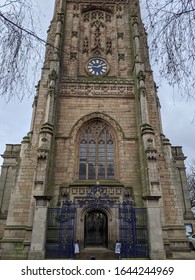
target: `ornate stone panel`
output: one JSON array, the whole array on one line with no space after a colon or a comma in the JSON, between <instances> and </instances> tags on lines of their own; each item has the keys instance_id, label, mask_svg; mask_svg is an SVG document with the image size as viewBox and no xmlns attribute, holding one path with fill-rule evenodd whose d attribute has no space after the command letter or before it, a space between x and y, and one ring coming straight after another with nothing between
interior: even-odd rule
<instances>
[{"instance_id":1,"label":"ornate stone panel","mask_svg":"<svg viewBox=\"0 0 195 280\"><path fill-rule=\"evenodd\" d=\"M111 97L117 96L134 97L134 89L133 85L112 85L106 84L102 85L82 84L78 84L66 83L68 84L63 84L61 87L61 95L72 96L113 96Z\"/></svg>"},{"instance_id":2,"label":"ornate stone panel","mask_svg":"<svg viewBox=\"0 0 195 280\"><path fill-rule=\"evenodd\" d=\"M69 16L67 19L65 31L66 35L64 47L64 68L66 77L90 76L85 67L90 58L99 57L103 58L107 62L109 69L105 76L122 78L126 78L131 72L130 54L130 50L128 46L129 40L129 32L128 28L125 28L125 24L129 17L127 9L125 8L128 1L123 0L115 1L96 1L92 3L89 1L81 1L69 3L73 1L68 1L67 8L69 12Z\"/></svg>"},{"instance_id":3,"label":"ornate stone panel","mask_svg":"<svg viewBox=\"0 0 195 280\"><path fill-rule=\"evenodd\" d=\"M67 198L65 199L70 199L74 198L74 199L86 197L90 192L92 186L70 186L68 187L61 187L60 190L60 196L62 199ZM104 194L110 197L110 198L123 199L127 199L133 200L133 189L131 188L125 188L122 186L103 186L104 192Z\"/></svg>"}]
</instances>

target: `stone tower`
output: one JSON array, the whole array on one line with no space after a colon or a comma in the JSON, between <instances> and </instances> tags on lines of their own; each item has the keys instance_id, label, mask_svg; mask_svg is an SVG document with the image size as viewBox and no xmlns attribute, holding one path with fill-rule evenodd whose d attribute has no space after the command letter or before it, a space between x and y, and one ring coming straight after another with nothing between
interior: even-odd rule
<instances>
[{"instance_id":1,"label":"stone tower","mask_svg":"<svg viewBox=\"0 0 195 280\"><path fill-rule=\"evenodd\" d=\"M184 162L185 158L180 147L173 147L163 133L160 112L160 105L148 57L147 39L140 15L139 0L77 0L55 0L54 15L48 32L45 59L40 80L36 88L30 131L20 145L6 145L0 183L0 254L2 259L45 259L50 249L57 250L61 244L66 257L71 254L71 246L68 240L66 222L71 211L73 221L71 235L72 242L79 239L81 251L91 247L100 247L113 252L116 240L128 247L123 256L133 248L135 252L144 244L145 256L154 259L164 259L175 250L187 250L188 245L185 233L185 224L192 224ZM126 227L125 231L129 237L125 239L122 225L124 221L133 226L130 230ZM145 223L138 222L138 211L144 210ZM60 235L59 223L64 225ZM138 225L132 231L135 221ZM131 219L127 216L131 212Z\"/></svg>"}]
</instances>

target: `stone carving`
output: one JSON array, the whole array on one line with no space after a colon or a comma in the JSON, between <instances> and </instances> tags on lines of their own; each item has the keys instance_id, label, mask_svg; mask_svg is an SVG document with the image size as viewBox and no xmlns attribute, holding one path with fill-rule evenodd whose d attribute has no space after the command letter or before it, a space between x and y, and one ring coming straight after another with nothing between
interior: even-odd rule
<instances>
[{"instance_id":1,"label":"stone carving","mask_svg":"<svg viewBox=\"0 0 195 280\"><path fill-rule=\"evenodd\" d=\"M115 16L119 19L122 19L123 11L123 7L120 5L119 4L116 8L117 16Z\"/></svg>"},{"instance_id":2,"label":"stone carving","mask_svg":"<svg viewBox=\"0 0 195 280\"><path fill-rule=\"evenodd\" d=\"M58 76L55 70L53 69L49 75L49 79L52 80L56 81L58 77Z\"/></svg>"},{"instance_id":3,"label":"stone carving","mask_svg":"<svg viewBox=\"0 0 195 280\"><path fill-rule=\"evenodd\" d=\"M133 85L119 86L121 85L87 85L73 84L69 83L71 84L64 84L61 88L61 93L62 95L73 96L87 96L91 95L96 96L132 96L133 98L134 94L134 90Z\"/></svg>"},{"instance_id":4,"label":"stone carving","mask_svg":"<svg viewBox=\"0 0 195 280\"><path fill-rule=\"evenodd\" d=\"M124 39L124 33L123 32L119 32L118 34L117 32L117 39Z\"/></svg>"},{"instance_id":5,"label":"stone carving","mask_svg":"<svg viewBox=\"0 0 195 280\"><path fill-rule=\"evenodd\" d=\"M57 18L57 20L63 23L64 19L64 13L58 13Z\"/></svg>"},{"instance_id":6,"label":"stone carving","mask_svg":"<svg viewBox=\"0 0 195 280\"><path fill-rule=\"evenodd\" d=\"M66 199L69 199L69 194L68 190L69 192L68 188L61 188L60 191L61 198L62 197Z\"/></svg>"},{"instance_id":7,"label":"stone carving","mask_svg":"<svg viewBox=\"0 0 195 280\"><path fill-rule=\"evenodd\" d=\"M147 146L146 151L148 161L149 160L156 160L157 156L157 151L154 146L154 145L153 141L154 142L152 138L148 138L147 142Z\"/></svg>"},{"instance_id":8,"label":"stone carving","mask_svg":"<svg viewBox=\"0 0 195 280\"><path fill-rule=\"evenodd\" d=\"M86 189L84 188L79 188L79 195L85 195L86 193Z\"/></svg>"},{"instance_id":9,"label":"stone carving","mask_svg":"<svg viewBox=\"0 0 195 280\"><path fill-rule=\"evenodd\" d=\"M79 6L80 5L76 4L75 3L73 13L73 17L79 17Z\"/></svg>"},{"instance_id":10,"label":"stone carving","mask_svg":"<svg viewBox=\"0 0 195 280\"><path fill-rule=\"evenodd\" d=\"M92 21L91 28L95 27L94 36L94 48L98 48L97 47L101 48L101 32L100 28L104 29L102 28L104 28L104 24L98 20L97 20L93 22Z\"/></svg>"},{"instance_id":11,"label":"stone carving","mask_svg":"<svg viewBox=\"0 0 195 280\"><path fill-rule=\"evenodd\" d=\"M97 48L94 52L94 57L100 57L101 55L101 53Z\"/></svg>"},{"instance_id":12,"label":"stone carving","mask_svg":"<svg viewBox=\"0 0 195 280\"><path fill-rule=\"evenodd\" d=\"M83 53L87 53L88 55L89 49L89 42L87 37L85 37L83 43Z\"/></svg>"},{"instance_id":13,"label":"stone carving","mask_svg":"<svg viewBox=\"0 0 195 280\"><path fill-rule=\"evenodd\" d=\"M78 195L79 188L75 187L74 187L72 188L71 189L73 195Z\"/></svg>"},{"instance_id":14,"label":"stone carving","mask_svg":"<svg viewBox=\"0 0 195 280\"><path fill-rule=\"evenodd\" d=\"M115 186L115 191L116 195L121 195L122 193L122 188L118 187L116 188Z\"/></svg>"},{"instance_id":15,"label":"stone carving","mask_svg":"<svg viewBox=\"0 0 195 280\"><path fill-rule=\"evenodd\" d=\"M83 25L84 35L86 29L87 31L90 27L90 33L88 37L88 44L85 39L85 34L84 36L84 40L82 48L83 48L83 53L87 53L92 52L96 49L98 48L102 51L108 54L112 54L112 43L110 38L106 37L109 36L111 32L111 28L108 23L112 21L112 13L113 15L112 9L109 8L111 7L105 7L89 5L84 5L81 7L81 11L83 20Z\"/></svg>"},{"instance_id":16,"label":"stone carving","mask_svg":"<svg viewBox=\"0 0 195 280\"><path fill-rule=\"evenodd\" d=\"M118 14L117 17L118 18L122 19L122 15L120 14Z\"/></svg>"},{"instance_id":17,"label":"stone carving","mask_svg":"<svg viewBox=\"0 0 195 280\"><path fill-rule=\"evenodd\" d=\"M72 31L72 37L76 37L77 39L78 35L78 32L76 31Z\"/></svg>"},{"instance_id":18,"label":"stone carving","mask_svg":"<svg viewBox=\"0 0 195 280\"><path fill-rule=\"evenodd\" d=\"M124 191L124 195L125 199L132 199L133 195L133 189L131 188L125 188Z\"/></svg>"},{"instance_id":19,"label":"stone carving","mask_svg":"<svg viewBox=\"0 0 195 280\"><path fill-rule=\"evenodd\" d=\"M90 18L90 14L89 13L85 13L87 14L84 14L84 19L83 17L84 22L89 22Z\"/></svg>"},{"instance_id":20,"label":"stone carving","mask_svg":"<svg viewBox=\"0 0 195 280\"><path fill-rule=\"evenodd\" d=\"M70 59L77 59L77 53L75 52L70 52Z\"/></svg>"},{"instance_id":21,"label":"stone carving","mask_svg":"<svg viewBox=\"0 0 195 280\"><path fill-rule=\"evenodd\" d=\"M110 197L114 197L123 195L125 198L132 199L133 195L133 191L132 188L117 187L109 186L103 186L104 192L104 194L109 196ZM85 186L71 187L71 185L68 189L66 188L62 188L61 191L61 197L66 198L70 197L69 196L69 194L75 196L81 197L85 197L90 194L89 193L92 187L90 186ZM98 196L97 192L94 195Z\"/></svg>"},{"instance_id":22,"label":"stone carving","mask_svg":"<svg viewBox=\"0 0 195 280\"><path fill-rule=\"evenodd\" d=\"M125 54L123 54L119 53L118 56L118 60L123 60L124 62L125 58Z\"/></svg>"},{"instance_id":23,"label":"stone carving","mask_svg":"<svg viewBox=\"0 0 195 280\"><path fill-rule=\"evenodd\" d=\"M46 160L49 152L48 147L47 149L46 145L42 145L39 149L38 147L37 153L38 151L37 158L42 160Z\"/></svg>"},{"instance_id":24,"label":"stone carving","mask_svg":"<svg viewBox=\"0 0 195 280\"><path fill-rule=\"evenodd\" d=\"M94 20L98 19L99 20L104 20L104 13L101 11L95 11L91 13L91 19Z\"/></svg>"},{"instance_id":25,"label":"stone carving","mask_svg":"<svg viewBox=\"0 0 195 280\"><path fill-rule=\"evenodd\" d=\"M47 138L45 137L44 137L40 140L43 142L47 142Z\"/></svg>"},{"instance_id":26,"label":"stone carving","mask_svg":"<svg viewBox=\"0 0 195 280\"><path fill-rule=\"evenodd\" d=\"M111 15L110 14L106 14L106 22L111 22Z\"/></svg>"},{"instance_id":27,"label":"stone carving","mask_svg":"<svg viewBox=\"0 0 195 280\"><path fill-rule=\"evenodd\" d=\"M141 70L140 70L137 75L138 80L141 81L145 81L145 73Z\"/></svg>"},{"instance_id":28,"label":"stone carving","mask_svg":"<svg viewBox=\"0 0 195 280\"><path fill-rule=\"evenodd\" d=\"M79 14L77 13L73 13L73 17L79 17Z\"/></svg>"},{"instance_id":29,"label":"stone carving","mask_svg":"<svg viewBox=\"0 0 195 280\"><path fill-rule=\"evenodd\" d=\"M55 70L53 69L49 75L49 92L52 93L54 92L57 78L58 78L58 76Z\"/></svg>"},{"instance_id":30,"label":"stone carving","mask_svg":"<svg viewBox=\"0 0 195 280\"><path fill-rule=\"evenodd\" d=\"M107 38L106 47L106 54L112 54L112 42L111 38Z\"/></svg>"}]
</instances>

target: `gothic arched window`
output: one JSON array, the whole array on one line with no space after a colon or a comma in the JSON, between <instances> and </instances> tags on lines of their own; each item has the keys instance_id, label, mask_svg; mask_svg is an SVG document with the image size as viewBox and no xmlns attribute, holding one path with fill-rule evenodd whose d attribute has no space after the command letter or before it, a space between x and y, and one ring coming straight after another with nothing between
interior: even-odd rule
<instances>
[{"instance_id":1,"label":"gothic arched window","mask_svg":"<svg viewBox=\"0 0 195 280\"><path fill-rule=\"evenodd\" d=\"M100 121L96 120L87 125L84 129L81 134L80 142L80 148L79 175L79 179L90 180L94 180L113 179L115 178L114 167L114 144L113 137L111 132L106 124Z\"/></svg>"}]
</instances>

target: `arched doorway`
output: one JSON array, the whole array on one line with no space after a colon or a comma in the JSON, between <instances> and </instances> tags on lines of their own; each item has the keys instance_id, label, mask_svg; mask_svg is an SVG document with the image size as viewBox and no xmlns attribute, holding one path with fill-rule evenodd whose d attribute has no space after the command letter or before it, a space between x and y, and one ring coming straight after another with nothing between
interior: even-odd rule
<instances>
[{"instance_id":1,"label":"arched doorway","mask_svg":"<svg viewBox=\"0 0 195 280\"><path fill-rule=\"evenodd\" d=\"M107 247L108 239L108 222L107 215L103 212L99 210L93 210L89 212L88 212L85 217L85 235L84 242L85 246L90 246L99 247L97 246L103 247Z\"/></svg>"}]
</instances>

